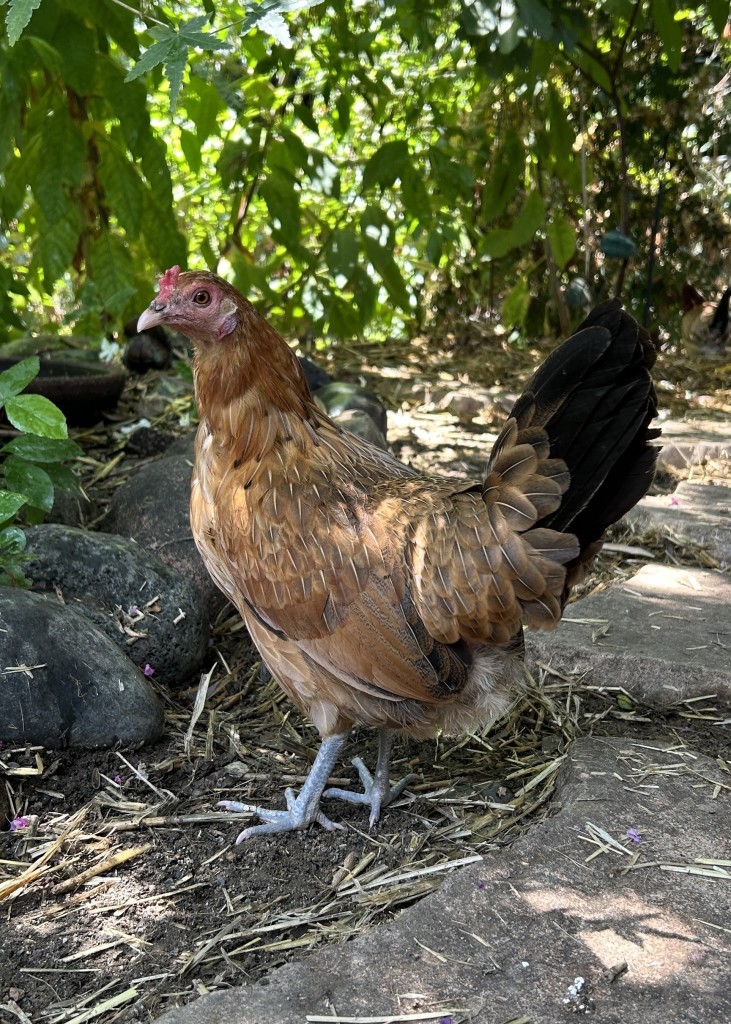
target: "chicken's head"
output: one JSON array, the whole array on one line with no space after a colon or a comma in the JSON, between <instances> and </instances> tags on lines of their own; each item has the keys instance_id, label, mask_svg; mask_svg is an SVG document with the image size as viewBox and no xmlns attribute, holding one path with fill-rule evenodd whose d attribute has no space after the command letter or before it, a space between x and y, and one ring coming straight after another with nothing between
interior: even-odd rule
<instances>
[{"instance_id":1,"label":"chicken's head","mask_svg":"<svg viewBox=\"0 0 731 1024\"><path fill-rule=\"evenodd\" d=\"M202 344L212 344L225 338L235 330L239 322L240 312L238 296L234 289L219 277L211 273L194 271L182 272L177 265L166 271L159 279L159 292L150 305L139 317L137 325L138 333L159 325L177 330L195 342Z\"/></svg>"}]
</instances>

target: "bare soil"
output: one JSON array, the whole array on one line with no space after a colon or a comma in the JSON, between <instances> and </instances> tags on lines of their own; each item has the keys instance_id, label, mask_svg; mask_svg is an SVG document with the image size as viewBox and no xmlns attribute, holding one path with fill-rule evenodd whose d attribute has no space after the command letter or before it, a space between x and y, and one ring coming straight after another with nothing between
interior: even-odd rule
<instances>
[{"instance_id":1,"label":"bare soil","mask_svg":"<svg viewBox=\"0 0 731 1024\"><path fill-rule=\"evenodd\" d=\"M717 711L693 705L671 714L619 707L613 697L583 693L577 679L541 679L507 719L490 732L455 743L402 743L395 751L394 776L413 771L420 777L369 833L364 810L334 800L330 812L346 828L258 838L235 847L236 834L250 818L218 811L215 802L226 797L282 807L284 785L299 786L317 747L317 736L291 709L273 682L259 682L256 656L233 615L225 611L216 627L210 666L217 665L207 704L187 739L196 686L176 695L164 693L168 721L163 741L147 748L93 751L0 750L0 799L9 798L8 817L29 819L26 827L0 833L0 891L6 886L0 937L0 1024L79 1024L83 1021L151 1021L168 1009L213 989L248 983L325 942L342 942L388 918L439 884L445 873L512 839L550 809L553 781L565 751L577 734L593 731L684 745L715 757L727 757ZM489 447L490 421L461 423L431 399L436 387L485 388L484 353L458 355L467 368L460 380L444 372L446 353L431 357L417 348L380 351L379 389L394 410L392 435L397 453L424 468L458 474L479 471ZM118 423L85 438L93 457L89 479L98 510L136 462L130 455L105 473L111 455L125 450ZM590 588L633 573L640 563L635 557L603 554ZM149 384L132 383L122 417L134 421L143 405L154 408L156 376ZM704 565L704 553L658 544L657 559ZM358 376L373 384L375 371L340 352L340 376ZM348 750L373 761L374 737L362 731ZM336 784L355 785L355 771L344 764ZM153 425L169 427L169 400ZM189 401L184 392L175 398L176 416ZM525 366L533 365L540 354L526 353ZM512 379L499 383L498 392L518 384ZM673 489L673 479L659 482L662 489Z\"/></svg>"}]
</instances>

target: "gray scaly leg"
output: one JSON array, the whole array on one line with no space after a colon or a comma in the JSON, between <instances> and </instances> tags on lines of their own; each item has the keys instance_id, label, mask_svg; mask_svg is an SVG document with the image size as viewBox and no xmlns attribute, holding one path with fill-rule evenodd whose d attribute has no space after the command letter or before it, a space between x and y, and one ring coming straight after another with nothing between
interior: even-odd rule
<instances>
[{"instance_id":1,"label":"gray scaly leg","mask_svg":"<svg viewBox=\"0 0 731 1024\"><path fill-rule=\"evenodd\" d=\"M295 796L294 791L289 787L285 792L287 811L275 810L233 801L219 801L218 806L235 812L247 811L257 814L264 823L245 828L236 839L237 844L254 835L258 835L292 831L305 828L315 821L329 830L343 829L342 825L332 822L319 810L320 798L337 759L350 733L344 732L324 739L299 795Z\"/></svg>"},{"instance_id":2,"label":"gray scaly leg","mask_svg":"<svg viewBox=\"0 0 731 1024\"><path fill-rule=\"evenodd\" d=\"M351 802L370 805L371 809L369 821L371 828L379 818L381 810L398 797L416 776L410 774L391 787L389 779L389 759L394 736L392 731L385 729L379 729L379 748L375 774L371 773L360 757L353 758L352 763L358 771L365 792L361 793L335 788L328 789L321 795L325 798L336 797Z\"/></svg>"}]
</instances>

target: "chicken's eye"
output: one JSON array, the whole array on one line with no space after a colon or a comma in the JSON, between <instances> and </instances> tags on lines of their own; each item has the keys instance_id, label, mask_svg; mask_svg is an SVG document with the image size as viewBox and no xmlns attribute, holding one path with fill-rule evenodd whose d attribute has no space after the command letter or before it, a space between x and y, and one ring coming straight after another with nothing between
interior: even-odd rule
<instances>
[{"instance_id":1,"label":"chicken's eye","mask_svg":"<svg viewBox=\"0 0 731 1024\"><path fill-rule=\"evenodd\" d=\"M206 306L210 303L211 299L210 293L206 289L202 289L193 294L193 302L200 306Z\"/></svg>"}]
</instances>

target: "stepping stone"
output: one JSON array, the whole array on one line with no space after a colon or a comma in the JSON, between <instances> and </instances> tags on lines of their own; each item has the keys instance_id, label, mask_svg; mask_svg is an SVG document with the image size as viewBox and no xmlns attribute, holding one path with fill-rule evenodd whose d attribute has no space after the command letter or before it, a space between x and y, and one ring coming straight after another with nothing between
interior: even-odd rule
<instances>
[{"instance_id":1,"label":"stepping stone","mask_svg":"<svg viewBox=\"0 0 731 1024\"><path fill-rule=\"evenodd\" d=\"M700 544L726 568L731 562L731 488L717 485L694 483L683 481L672 495L658 495L645 498L627 514L626 519L640 529L666 527L675 534Z\"/></svg>"},{"instance_id":2,"label":"stepping stone","mask_svg":"<svg viewBox=\"0 0 731 1024\"><path fill-rule=\"evenodd\" d=\"M607 689L624 689L634 700L664 707L705 695L715 695L720 702L731 703L731 576L718 572L646 565L631 580L613 586L570 605L556 631L550 634L532 633L526 638L529 664L541 663L561 672L581 674L585 683Z\"/></svg>"},{"instance_id":3,"label":"stepping stone","mask_svg":"<svg viewBox=\"0 0 731 1024\"><path fill-rule=\"evenodd\" d=\"M696 419L674 420L667 419L658 423L662 428L662 447L659 458L659 464L681 469L701 464L708 459L731 458L731 432L728 423L715 420Z\"/></svg>"},{"instance_id":4,"label":"stepping stone","mask_svg":"<svg viewBox=\"0 0 731 1024\"><path fill-rule=\"evenodd\" d=\"M509 848L487 854L484 860L452 873L441 887L394 920L350 941L325 947L274 971L256 984L205 995L158 1018L158 1024L302 1024L307 1021L473 1021L477 1024L508 1021L559 1022L578 1014L609 1024L638 1021L644 1024L712 1024L731 1020L731 989L727 983L731 936L728 926L729 859L728 837L731 832L730 777L711 758L674 745L669 751L624 739L591 737L578 739L558 774L558 812L535 825Z\"/></svg>"}]
</instances>

